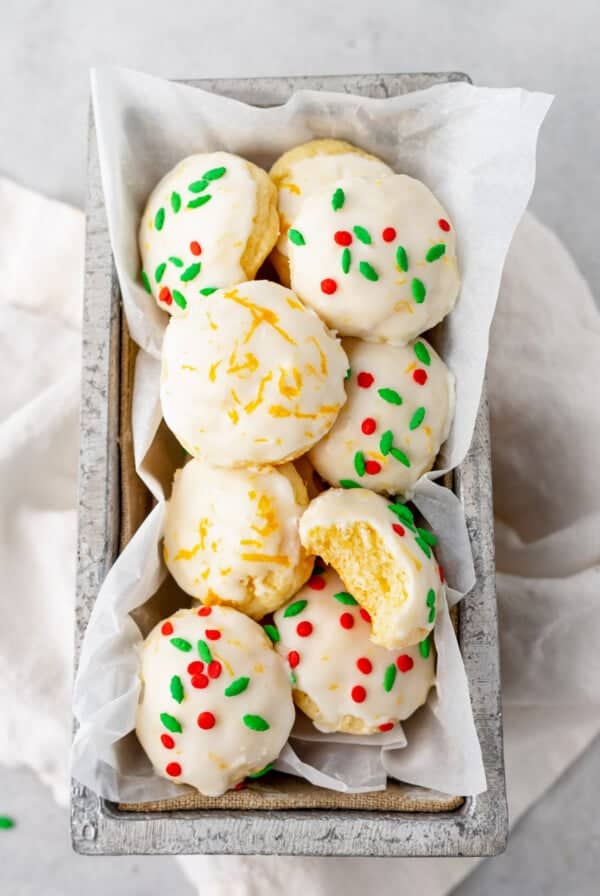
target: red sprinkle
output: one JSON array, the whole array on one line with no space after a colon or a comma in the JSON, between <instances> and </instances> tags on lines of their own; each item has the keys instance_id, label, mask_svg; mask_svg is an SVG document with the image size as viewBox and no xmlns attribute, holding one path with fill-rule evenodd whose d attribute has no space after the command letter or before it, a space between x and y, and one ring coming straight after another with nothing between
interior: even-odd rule
<instances>
[{"instance_id":1,"label":"red sprinkle","mask_svg":"<svg viewBox=\"0 0 600 896\"><path fill-rule=\"evenodd\" d=\"M352 614L348 612L346 612L341 615L339 620L342 627L346 629L351 629L354 625L354 618Z\"/></svg>"},{"instance_id":2,"label":"red sprinkle","mask_svg":"<svg viewBox=\"0 0 600 896\"><path fill-rule=\"evenodd\" d=\"M366 699L366 691L364 687L360 685L357 685L352 688L351 697L354 702L361 703Z\"/></svg>"},{"instance_id":3,"label":"red sprinkle","mask_svg":"<svg viewBox=\"0 0 600 896\"><path fill-rule=\"evenodd\" d=\"M353 238L350 232L344 230L338 231L334 234L334 239L337 244L343 246L349 246L352 242Z\"/></svg>"},{"instance_id":4,"label":"red sprinkle","mask_svg":"<svg viewBox=\"0 0 600 896\"><path fill-rule=\"evenodd\" d=\"M215 716L210 712L206 711L201 713L200 713L197 719L197 723L200 728L204 730L208 730L215 726Z\"/></svg>"},{"instance_id":5,"label":"red sprinkle","mask_svg":"<svg viewBox=\"0 0 600 896\"><path fill-rule=\"evenodd\" d=\"M296 651L290 651L287 658L288 660L289 666L293 669L297 667L300 661L300 654Z\"/></svg>"},{"instance_id":6,"label":"red sprinkle","mask_svg":"<svg viewBox=\"0 0 600 896\"><path fill-rule=\"evenodd\" d=\"M325 579L320 576L314 576L309 580L308 585L311 589L319 591L324 589L326 584Z\"/></svg>"},{"instance_id":7,"label":"red sprinkle","mask_svg":"<svg viewBox=\"0 0 600 896\"><path fill-rule=\"evenodd\" d=\"M176 762L172 762L167 765L165 771L169 776L176 777L180 776L182 772L181 765Z\"/></svg>"},{"instance_id":8,"label":"red sprinkle","mask_svg":"<svg viewBox=\"0 0 600 896\"><path fill-rule=\"evenodd\" d=\"M326 294L330 295L336 292L337 288L337 284L335 280L331 278L326 278L321 281L321 291Z\"/></svg>"},{"instance_id":9,"label":"red sprinkle","mask_svg":"<svg viewBox=\"0 0 600 896\"><path fill-rule=\"evenodd\" d=\"M385 242L392 242L396 237L396 232L395 228L391 227L386 227L382 233L382 237Z\"/></svg>"},{"instance_id":10,"label":"red sprinkle","mask_svg":"<svg viewBox=\"0 0 600 896\"><path fill-rule=\"evenodd\" d=\"M405 673L411 670L414 666L414 662L412 658L405 654L399 656L396 661L396 664L400 672Z\"/></svg>"},{"instance_id":11,"label":"red sprinkle","mask_svg":"<svg viewBox=\"0 0 600 896\"><path fill-rule=\"evenodd\" d=\"M160 739L163 745L166 749L173 749L175 746L175 741L170 735L166 734L162 734Z\"/></svg>"},{"instance_id":12,"label":"red sprinkle","mask_svg":"<svg viewBox=\"0 0 600 896\"><path fill-rule=\"evenodd\" d=\"M372 460L368 460L365 464L365 469L367 474L374 475L378 474L381 470L381 465L378 461Z\"/></svg>"},{"instance_id":13,"label":"red sprinkle","mask_svg":"<svg viewBox=\"0 0 600 896\"><path fill-rule=\"evenodd\" d=\"M216 660L214 660L209 663L207 670L208 676L212 679L217 679L220 675L222 670L222 666L220 662Z\"/></svg>"},{"instance_id":14,"label":"red sprinkle","mask_svg":"<svg viewBox=\"0 0 600 896\"><path fill-rule=\"evenodd\" d=\"M245 785L244 781L240 781L234 786L234 790L239 791L245 789L246 785Z\"/></svg>"},{"instance_id":15,"label":"red sprinkle","mask_svg":"<svg viewBox=\"0 0 600 896\"><path fill-rule=\"evenodd\" d=\"M174 632L173 626L171 622L167 621L162 625L161 629L161 633L166 636L170 635Z\"/></svg>"},{"instance_id":16,"label":"red sprinkle","mask_svg":"<svg viewBox=\"0 0 600 896\"><path fill-rule=\"evenodd\" d=\"M438 225L440 229L446 232L450 231L451 227L448 221L444 219L439 219L438 221Z\"/></svg>"},{"instance_id":17,"label":"red sprinkle","mask_svg":"<svg viewBox=\"0 0 600 896\"><path fill-rule=\"evenodd\" d=\"M195 256L199 256L201 254L202 250L201 245L196 241L192 241L190 244L190 249L191 253Z\"/></svg>"},{"instance_id":18,"label":"red sprinkle","mask_svg":"<svg viewBox=\"0 0 600 896\"><path fill-rule=\"evenodd\" d=\"M364 657L360 657L356 662L357 668L364 674L370 674L372 670L372 663L368 658Z\"/></svg>"},{"instance_id":19,"label":"red sprinkle","mask_svg":"<svg viewBox=\"0 0 600 896\"><path fill-rule=\"evenodd\" d=\"M193 676L200 675L204 672L204 668L205 664L201 661L193 661L187 666L187 670L189 674Z\"/></svg>"},{"instance_id":20,"label":"red sprinkle","mask_svg":"<svg viewBox=\"0 0 600 896\"><path fill-rule=\"evenodd\" d=\"M202 616L207 616L211 614L212 610L213 609L209 606L203 606L198 610L197 615Z\"/></svg>"},{"instance_id":21,"label":"red sprinkle","mask_svg":"<svg viewBox=\"0 0 600 896\"><path fill-rule=\"evenodd\" d=\"M379 726L379 730L383 732L391 730L394 726L394 723L390 722L386 723L384 723Z\"/></svg>"},{"instance_id":22,"label":"red sprinkle","mask_svg":"<svg viewBox=\"0 0 600 896\"><path fill-rule=\"evenodd\" d=\"M428 377L427 373L424 369L418 368L413 371L413 379L416 383L420 385L424 385L427 381Z\"/></svg>"},{"instance_id":23,"label":"red sprinkle","mask_svg":"<svg viewBox=\"0 0 600 896\"><path fill-rule=\"evenodd\" d=\"M360 608L359 612L362 619L366 622L370 624L372 620L370 615L366 609L362 608Z\"/></svg>"},{"instance_id":24,"label":"red sprinkle","mask_svg":"<svg viewBox=\"0 0 600 896\"><path fill-rule=\"evenodd\" d=\"M313 630L313 626L311 622L307 621L302 621L298 623L296 630L297 634L301 637L307 637L311 635Z\"/></svg>"},{"instance_id":25,"label":"red sprinkle","mask_svg":"<svg viewBox=\"0 0 600 896\"><path fill-rule=\"evenodd\" d=\"M405 533L405 529L399 524L392 524L393 531L398 535L402 537Z\"/></svg>"},{"instance_id":26,"label":"red sprinkle","mask_svg":"<svg viewBox=\"0 0 600 896\"><path fill-rule=\"evenodd\" d=\"M443 584L445 580L444 573L443 569L441 565L438 566L438 571L441 584L442 582Z\"/></svg>"},{"instance_id":27,"label":"red sprinkle","mask_svg":"<svg viewBox=\"0 0 600 896\"><path fill-rule=\"evenodd\" d=\"M360 372L357 377L357 381L358 385L362 388L370 388L374 381L374 378L372 374L367 372Z\"/></svg>"},{"instance_id":28,"label":"red sprinkle","mask_svg":"<svg viewBox=\"0 0 600 896\"><path fill-rule=\"evenodd\" d=\"M365 418L361 425L361 429L364 434L368 435L373 434L376 430L376 421L372 418Z\"/></svg>"},{"instance_id":29,"label":"red sprinkle","mask_svg":"<svg viewBox=\"0 0 600 896\"><path fill-rule=\"evenodd\" d=\"M191 684L193 688L199 689L203 689L207 687L209 683L208 677L204 674L194 675L191 679Z\"/></svg>"},{"instance_id":30,"label":"red sprinkle","mask_svg":"<svg viewBox=\"0 0 600 896\"><path fill-rule=\"evenodd\" d=\"M169 288L165 286L160 289L159 295L159 301L163 302L168 305L172 305L172 296Z\"/></svg>"},{"instance_id":31,"label":"red sprinkle","mask_svg":"<svg viewBox=\"0 0 600 896\"><path fill-rule=\"evenodd\" d=\"M221 632L218 630L207 629L205 632L206 638L213 641L221 639Z\"/></svg>"}]
</instances>

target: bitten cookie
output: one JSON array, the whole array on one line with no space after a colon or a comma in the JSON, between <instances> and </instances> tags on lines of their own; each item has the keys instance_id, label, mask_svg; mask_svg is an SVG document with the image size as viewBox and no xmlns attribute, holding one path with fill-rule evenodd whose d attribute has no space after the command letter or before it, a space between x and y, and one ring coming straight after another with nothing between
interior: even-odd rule
<instances>
[{"instance_id":1,"label":"bitten cookie","mask_svg":"<svg viewBox=\"0 0 600 896\"><path fill-rule=\"evenodd\" d=\"M306 308L289 289L268 281L254 281L217 292L189 308L185 319L172 318L166 328L162 356L161 397L164 419L185 449L193 456L201 455L211 464L227 467L285 462L305 452L329 430L346 398L343 381L349 364L340 343L312 310Z\"/></svg>"},{"instance_id":2,"label":"bitten cookie","mask_svg":"<svg viewBox=\"0 0 600 896\"><path fill-rule=\"evenodd\" d=\"M155 627L142 645L140 675L142 689L137 710L136 731L139 741L158 774L177 783L188 784L207 796L219 796L248 776L257 776L276 759L287 740L294 720L294 712L288 670L260 626L241 613L226 607L204 607L197 610L181 610Z\"/></svg>"},{"instance_id":3,"label":"bitten cookie","mask_svg":"<svg viewBox=\"0 0 600 896\"><path fill-rule=\"evenodd\" d=\"M327 569L313 576L291 601L274 615L280 639L276 644L277 651L286 658L293 674L292 682L295 702L322 732L341 731L354 734L366 734L390 730L397 722L407 718L424 703L435 678L433 650L428 639L420 646L408 647L401 651L391 651L375 645L370 639L371 628L369 615L346 590L342 582L332 569Z\"/></svg>"},{"instance_id":4,"label":"bitten cookie","mask_svg":"<svg viewBox=\"0 0 600 896\"><path fill-rule=\"evenodd\" d=\"M142 281L146 290L154 296L160 307L175 316L181 316L189 305L201 303L203 297L218 288L230 286L253 278L277 239L279 228L276 206L276 190L266 172L240 157L224 152L195 154L183 160L163 178L150 195L140 224L139 243L143 266Z\"/></svg>"},{"instance_id":5,"label":"bitten cookie","mask_svg":"<svg viewBox=\"0 0 600 896\"><path fill-rule=\"evenodd\" d=\"M292 287L304 301L316 310L328 325L343 335L354 336L373 342L388 342L395 345L405 344L443 319L456 303L460 284L456 254L454 229L444 208L424 184L405 175L394 175L380 180L353 178L341 179L307 198L288 233Z\"/></svg>"},{"instance_id":6,"label":"bitten cookie","mask_svg":"<svg viewBox=\"0 0 600 896\"><path fill-rule=\"evenodd\" d=\"M175 473L172 493L166 508L163 546L165 563L176 581L184 591L206 604L229 604L258 620L280 606L309 578L313 562L301 545L298 532L299 518L309 502L305 485L292 464L251 470L214 468L202 461L194 459Z\"/></svg>"},{"instance_id":7,"label":"bitten cookie","mask_svg":"<svg viewBox=\"0 0 600 896\"><path fill-rule=\"evenodd\" d=\"M289 286L290 278L288 255L288 231L293 225L301 205L308 195L346 177L384 178L394 173L391 168L377 158L346 142L333 139L317 139L293 148L282 155L271 168L270 175L277 188L280 234L276 245L271 254L271 260L282 282Z\"/></svg>"},{"instance_id":8,"label":"bitten cookie","mask_svg":"<svg viewBox=\"0 0 600 896\"><path fill-rule=\"evenodd\" d=\"M403 347L373 344L349 338L342 342L350 363L351 374L346 382L347 401L332 428L322 440L310 450L310 460L319 474L331 484L346 486L360 484L374 491L395 494L408 494L421 475L431 468L442 444L447 437L454 407L454 380L447 367L428 343L422 338Z\"/></svg>"},{"instance_id":9,"label":"bitten cookie","mask_svg":"<svg viewBox=\"0 0 600 896\"><path fill-rule=\"evenodd\" d=\"M406 505L393 503L367 489L358 488L350 490L330 489L311 501L300 522L300 539L308 551L321 557L334 568L351 593L372 618L372 642L391 649L399 649L422 642L433 628L439 602L444 593L443 575L432 550L437 541L433 534L415 525L412 513Z\"/></svg>"}]
</instances>

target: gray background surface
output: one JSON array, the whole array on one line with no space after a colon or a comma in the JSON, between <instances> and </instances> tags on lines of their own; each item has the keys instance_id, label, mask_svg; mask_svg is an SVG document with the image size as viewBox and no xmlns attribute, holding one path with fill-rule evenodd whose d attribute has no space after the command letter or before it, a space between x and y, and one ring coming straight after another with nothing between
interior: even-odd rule
<instances>
[{"instance_id":1,"label":"gray background surface","mask_svg":"<svg viewBox=\"0 0 600 896\"><path fill-rule=\"evenodd\" d=\"M518 86L552 92L557 96L541 134L537 183L531 206L566 242L597 296L600 292L600 263L596 219L600 196L600 182L596 170L600 125L598 110L600 4L595 0L572 0L568 4L547 0L394 0L322 0L318 3L261 0L167 0L3 0L0 34L0 171L28 186L81 206L84 198L85 148L89 66L114 62L168 77L199 77L448 70L468 71L475 83L490 86ZM193 893L174 861L166 858L92 859L71 856L66 815L29 773L0 770L0 814L14 815L20 824L12 832L0 832L0 882L9 896L123 894ZM575 896L597 893L600 864L600 815L596 806L600 776L600 739L515 829L507 854L484 863L457 894Z\"/></svg>"}]
</instances>

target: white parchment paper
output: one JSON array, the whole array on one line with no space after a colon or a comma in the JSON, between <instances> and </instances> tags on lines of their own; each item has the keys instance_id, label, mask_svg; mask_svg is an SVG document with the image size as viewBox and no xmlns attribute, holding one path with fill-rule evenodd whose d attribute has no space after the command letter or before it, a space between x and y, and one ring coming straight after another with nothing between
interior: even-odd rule
<instances>
[{"instance_id":1,"label":"white parchment paper","mask_svg":"<svg viewBox=\"0 0 600 896\"><path fill-rule=\"evenodd\" d=\"M170 584L159 554L165 504L174 468L173 442L161 422L159 401L160 347L167 318L139 284L138 223L146 198L159 179L186 154L223 149L239 154L266 168L284 151L316 136L345 139L382 158L397 171L423 180L447 207L456 228L462 287L457 307L433 336L437 347L457 379L455 419L437 469L418 482L413 501L441 539L437 553L447 573L450 606L473 587L474 575L467 532L458 498L433 480L462 461L470 444L484 379L489 333L506 252L534 185L536 137L552 98L516 89L484 89L461 83L441 85L416 93L381 100L325 92L299 91L283 106L261 109L198 90L122 69L100 69L92 74L92 94L110 235L130 332L142 349L137 359L132 427L137 470L158 503L110 571L97 598L83 646L75 689L74 710L79 726L73 749L73 776L107 799L130 801L156 800L176 796L182 788L155 775L132 733L139 690L137 649L143 637L130 615L161 590L171 591L165 606L187 605L189 599ZM474 794L485 790L485 774L473 720L466 675L446 605L436 620L437 684L426 705L398 730L366 739L320 734L301 716L276 766L321 786L348 792L384 789L387 776L449 793Z\"/></svg>"}]
</instances>

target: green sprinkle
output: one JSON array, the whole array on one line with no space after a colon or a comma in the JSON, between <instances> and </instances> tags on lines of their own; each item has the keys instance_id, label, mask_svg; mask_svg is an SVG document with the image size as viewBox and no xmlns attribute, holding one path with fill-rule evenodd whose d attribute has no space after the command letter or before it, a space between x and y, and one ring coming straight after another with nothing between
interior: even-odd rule
<instances>
[{"instance_id":1,"label":"green sprinkle","mask_svg":"<svg viewBox=\"0 0 600 896\"><path fill-rule=\"evenodd\" d=\"M7 816L0 816L0 829L6 830L11 829L16 825L13 819Z\"/></svg>"},{"instance_id":2,"label":"green sprinkle","mask_svg":"<svg viewBox=\"0 0 600 896\"><path fill-rule=\"evenodd\" d=\"M428 615L428 623L432 625L435 621L436 611L435 613L435 608L431 608Z\"/></svg>"},{"instance_id":3,"label":"green sprinkle","mask_svg":"<svg viewBox=\"0 0 600 896\"><path fill-rule=\"evenodd\" d=\"M183 267L184 263L182 259L178 257L174 256L170 256L169 258L169 262L175 266L179 268Z\"/></svg>"},{"instance_id":4,"label":"green sprinkle","mask_svg":"<svg viewBox=\"0 0 600 896\"><path fill-rule=\"evenodd\" d=\"M226 167L215 167L217 168L210 169L203 174L203 179L210 181L218 180L224 176L227 170Z\"/></svg>"},{"instance_id":5,"label":"green sprinkle","mask_svg":"<svg viewBox=\"0 0 600 896\"><path fill-rule=\"evenodd\" d=\"M151 295L151 285L148 276L144 270L141 270L141 278L144 289Z\"/></svg>"},{"instance_id":6,"label":"green sprinkle","mask_svg":"<svg viewBox=\"0 0 600 896\"><path fill-rule=\"evenodd\" d=\"M412 511L404 504L397 503L388 505L388 509L394 513L401 520L414 529L414 517Z\"/></svg>"},{"instance_id":7,"label":"green sprinkle","mask_svg":"<svg viewBox=\"0 0 600 896\"><path fill-rule=\"evenodd\" d=\"M337 600L341 603L345 605L357 605L358 602L356 600L350 593L346 592L339 592L335 594L334 593L333 598Z\"/></svg>"},{"instance_id":8,"label":"green sprinkle","mask_svg":"<svg viewBox=\"0 0 600 896\"><path fill-rule=\"evenodd\" d=\"M181 309L185 309L187 306L187 301L183 295L178 290L172 289L172 296L175 302Z\"/></svg>"},{"instance_id":9,"label":"green sprinkle","mask_svg":"<svg viewBox=\"0 0 600 896\"><path fill-rule=\"evenodd\" d=\"M432 262L438 259L444 255L446 250L445 244L441 243L432 246L427 252L425 258L427 262Z\"/></svg>"},{"instance_id":10,"label":"green sprinkle","mask_svg":"<svg viewBox=\"0 0 600 896\"><path fill-rule=\"evenodd\" d=\"M291 604L285 609L284 614L284 618L292 617L297 615L303 611L307 605L307 600L299 600Z\"/></svg>"},{"instance_id":11,"label":"green sprinkle","mask_svg":"<svg viewBox=\"0 0 600 896\"><path fill-rule=\"evenodd\" d=\"M187 652L191 651L192 647L190 642L182 638L176 637L170 639L170 643L179 650L183 652Z\"/></svg>"},{"instance_id":12,"label":"green sprinkle","mask_svg":"<svg viewBox=\"0 0 600 896\"><path fill-rule=\"evenodd\" d=\"M357 474L361 477L365 475L365 462L363 453L361 451L357 451L354 456L354 467Z\"/></svg>"},{"instance_id":13,"label":"green sprinkle","mask_svg":"<svg viewBox=\"0 0 600 896\"><path fill-rule=\"evenodd\" d=\"M431 532L422 528L417 527L417 532L423 539L427 544L433 547L436 546L438 540L436 536Z\"/></svg>"},{"instance_id":14,"label":"green sprinkle","mask_svg":"<svg viewBox=\"0 0 600 896\"><path fill-rule=\"evenodd\" d=\"M202 192L207 188L209 184L208 180L203 178L190 184L188 188L190 192L194 193L198 193Z\"/></svg>"},{"instance_id":15,"label":"green sprinkle","mask_svg":"<svg viewBox=\"0 0 600 896\"><path fill-rule=\"evenodd\" d=\"M224 690L224 694L229 697L236 696L244 692L247 688L250 681L250 677L241 677L231 682Z\"/></svg>"},{"instance_id":16,"label":"green sprinkle","mask_svg":"<svg viewBox=\"0 0 600 896\"><path fill-rule=\"evenodd\" d=\"M361 226L353 226L353 231L356 236L358 240L364 244L369 245L373 242L370 233L366 229Z\"/></svg>"},{"instance_id":17,"label":"green sprinkle","mask_svg":"<svg viewBox=\"0 0 600 896\"><path fill-rule=\"evenodd\" d=\"M427 366L429 366L431 362L430 355L424 343L419 341L414 344L414 351L417 358L422 363Z\"/></svg>"},{"instance_id":18,"label":"green sprinkle","mask_svg":"<svg viewBox=\"0 0 600 896\"><path fill-rule=\"evenodd\" d=\"M390 452L393 445L394 433L390 430L383 432L380 441L380 450L382 455L387 456Z\"/></svg>"},{"instance_id":19,"label":"green sprinkle","mask_svg":"<svg viewBox=\"0 0 600 896\"><path fill-rule=\"evenodd\" d=\"M187 203L187 208L194 209L202 206L208 202L212 197L209 193L199 197Z\"/></svg>"},{"instance_id":20,"label":"green sprinkle","mask_svg":"<svg viewBox=\"0 0 600 896\"><path fill-rule=\"evenodd\" d=\"M350 479L343 479L339 480L339 486L345 489L362 488L360 484Z\"/></svg>"},{"instance_id":21,"label":"green sprinkle","mask_svg":"<svg viewBox=\"0 0 600 896\"><path fill-rule=\"evenodd\" d=\"M192 264L185 269L181 275L180 280L183 282L187 282L192 280L200 273L201 267L201 262L197 262Z\"/></svg>"},{"instance_id":22,"label":"green sprinkle","mask_svg":"<svg viewBox=\"0 0 600 896\"><path fill-rule=\"evenodd\" d=\"M420 304L424 302L426 295L426 288L423 282L419 278L414 278L411 285L412 293L416 303Z\"/></svg>"},{"instance_id":23,"label":"green sprinkle","mask_svg":"<svg viewBox=\"0 0 600 896\"><path fill-rule=\"evenodd\" d=\"M430 638L429 636L419 643L419 648L421 656L425 659L429 658L430 652Z\"/></svg>"},{"instance_id":24,"label":"green sprinkle","mask_svg":"<svg viewBox=\"0 0 600 896\"><path fill-rule=\"evenodd\" d=\"M342 208L344 204L345 200L345 193L341 188L337 188L333 194L331 202L333 210L336 211Z\"/></svg>"},{"instance_id":25,"label":"green sprinkle","mask_svg":"<svg viewBox=\"0 0 600 896\"><path fill-rule=\"evenodd\" d=\"M295 229L290 229L288 232L288 236L291 242L296 245L301 246L306 244L305 239L302 233Z\"/></svg>"},{"instance_id":26,"label":"green sprinkle","mask_svg":"<svg viewBox=\"0 0 600 896\"><path fill-rule=\"evenodd\" d=\"M418 428L424 420L426 411L425 407L421 406L415 410L410 420L409 425L409 429L412 431Z\"/></svg>"},{"instance_id":27,"label":"green sprinkle","mask_svg":"<svg viewBox=\"0 0 600 896\"><path fill-rule=\"evenodd\" d=\"M154 223L156 230L160 232L164 226L165 216L165 211L162 207L157 210L155 217Z\"/></svg>"},{"instance_id":28,"label":"green sprinkle","mask_svg":"<svg viewBox=\"0 0 600 896\"><path fill-rule=\"evenodd\" d=\"M399 269L404 272L407 272L408 268L408 258L406 250L403 246L398 246L396 253L396 261Z\"/></svg>"},{"instance_id":29,"label":"green sprinkle","mask_svg":"<svg viewBox=\"0 0 600 896\"><path fill-rule=\"evenodd\" d=\"M218 287L206 287L199 290L199 294L206 296L210 295L217 291Z\"/></svg>"},{"instance_id":30,"label":"green sprinkle","mask_svg":"<svg viewBox=\"0 0 600 896\"><path fill-rule=\"evenodd\" d=\"M170 199L172 208L174 213L178 213L181 207L181 197L179 193L174 191L171 195Z\"/></svg>"},{"instance_id":31,"label":"green sprinkle","mask_svg":"<svg viewBox=\"0 0 600 896\"><path fill-rule=\"evenodd\" d=\"M165 713L160 713L160 720L164 727L168 730L174 733L182 733L182 727L179 721L174 717L169 714Z\"/></svg>"},{"instance_id":32,"label":"green sprinkle","mask_svg":"<svg viewBox=\"0 0 600 896\"><path fill-rule=\"evenodd\" d=\"M259 778L263 776L268 772L273 769L274 763L272 762L267 764L264 768L254 773L248 774L247 777L253 779Z\"/></svg>"},{"instance_id":33,"label":"green sprinkle","mask_svg":"<svg viewBox=\"0 0 600 896\"><path fill-rule=\"evenodd\" d=\"M206 663L210 663L212 660L212 655L210 649L208 645L204 640L200 639L197 643L197 647L198 653L201 659Z\"/></svg>"},{"instance_id":34,"label":"green sprinkle","mask_svg":"<svg viewBox=\"0 0 600 896\"><path fill-rule=\"evenodd\" d=\"M394 685L396 678L397 671L395 664L390 664L386 669L384 674L383 687L386 692L390 692Z\"/></svg>"},{"instance_id":35,"label":"green sprinkle","mask_svg":"<svg viewBox=\"0 0 600 896\"><path fill-rule=\"evenodd\" d=\"M259 732L263 732L269 729L269 725L267 721L258 715L247 714L243 716L243 723L250 729Z\"/></svg>"},{"instance_id":36,"label":"green sprinkle","mask_svg":"<svg viewBox=\"0 0 600 896\"><path fill-rule=\"evenodd\" d=\"M184 695L184 690L182 682L179 676L176 675L171 678L170 686L170 690L172 698L178 703L182 703Z\"/></svg>"},{"instance_id":37,"label":"green sprinkle","mask_svg":"<svg viewBox=\"0 0 600 896\"><path fill-rule=\"evenodd\" d=\"M359 270L362 275L368 280L373 282L378 281L379 277L377 273L373 267L369 263L365 261L361 261L359 264Z\"/></svg>"},{"instance_id":38,"label":"green sprinkle","mask_svg":"<svg viewBox=\"0 0 600 896\"><path fill-rule=\"evenodd\" d=\"M265 624L263 627L265 632L270 639L272 643L276 643L280 641L280 635L275 625L269 624Z\"/></svg>"},{"instance_id":39,"label":"green sprinkle","mask_svg":"<svg viewBox=\"0 0 600 896\"><path fill-rule=\"evenodd\" d=\"M161 281L167 266L166 263L162 263L157 266L155 273L155 279L157 283L160 283Z\"/></svg>"},{"instance_id":40,"label":"green sprinkle","mask_svg":"<svg viewBox=\"0 0 600 896\"><path fill-rule=\"evenodd\" d=\"M429 546L424 540L421 536L416 536L415 539L416 542L426 556L426 557L431 558L432 554Z\"/></svg>"},{"instance_id":41,"label":"green sprinkle","mask_svg":"<svg viewBox=\"0 0 600 896\"><path fill-rule=\"evenodd\" d=\"M345 380L346 380L350 379L352 375L352 371L351 367L348 367L345 376Z\"/></svg>"},{"instance_id":42,"label":"green sprinkle","mask_svg":"<svg viewBox=\"0 0 600 896\"><path fill-rule=\"evenodd\" d=\"M404 402L398 392L392 389L388 388L383 388L378 390L378 393L381 398L387 402L396 405L400 405Z\"/></svg>"},{"instance_id":43,"label":"green sprinkle","mask_svg":"<svg viewBox=\"0 0 600 896\"><path fill-rule=\"evenodd\" d=\"M433 589L429 589L426 599L426 603L428 607L431 607L435 605L435 592Z\"/></svg>"},{"instance_id":44,"label":"green sprinkle","mask_svg":"<svg viewBox=\"0 0 600 896\"><path fill-rule=\"evenodd\" d=\"M408 468L410 468L411 464L410 460L406 454L406 453L396 447L392 447L390 450L391 455L398 461Z\"/></svg>"},{"instance_id":45,"label":"green sprinkle","mask_svg":"<svg viewBox=\"0 0 600 896\"><path fill-rule=\"evenodd\" d=\"M346 247L342 252L341 261L341 265L343 273L348 274L350 269L351 261L351 254L350 250Z\"/></svg>"},{"instance_id":46,"label":"green sprinkle","mask_svg":"<svg viewBox=\"0 0 600 896\"><path fill-rule=\"evenodd\" d=\"M293 670L290 673L290 681L292 685L296 685L297 681L297 678Z\"/></svg>"}]
</instances>

